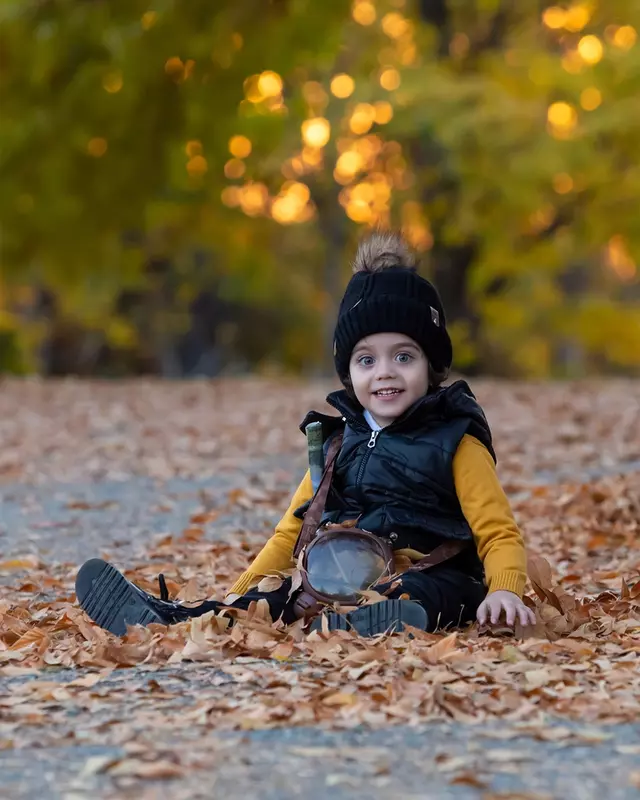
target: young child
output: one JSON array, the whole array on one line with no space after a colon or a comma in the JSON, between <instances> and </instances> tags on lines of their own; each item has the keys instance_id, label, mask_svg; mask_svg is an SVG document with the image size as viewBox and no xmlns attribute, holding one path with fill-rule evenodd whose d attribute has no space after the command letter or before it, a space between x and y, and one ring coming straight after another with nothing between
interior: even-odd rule
<instances>
[{"instance_id":1,"label":"young child","mask_svg":"<svg viewBox=\"0 0 640 800\"><path fill-rule=\"evenodd\" d=\"M334 340L335 369L345 388L326 398L340 416L311 413L303 422L321 421L326 441L341 431L343 435L322 522L340 523L357 518L357 526L384 539L396 553L416 561L446 541L464 544L459 553L428 569L404 572L398 580L374 587L390 599L343 614L324 612L329 629L351 627L363 635L402 629L405 623L428 630L459 626L473 621L497 623L502 614L510 627L518 617L523 626L536 621L521 599L526 579L525 545L497 477L490 430L484 414L464 380L442 387L452 361L452 347L440 298L433 285L418 275L413 255L401 236L376 232L359 244L353 274L340 305ZM76 592L80 605L96 623L118 635L126 633L126 624L173 623L226 607L247 608L251 602L265 597L273 619L291 623L296 617L290 577L278 590L266 593L254 588L262 578L294 567L293 553L313 491L308 471L272 537L232 588L226 603L208 600L193 609L170 601L161 575L159 599L136 587L111 565L96 558L84 564L77 575Z\"/></svg>"}]
</instances>

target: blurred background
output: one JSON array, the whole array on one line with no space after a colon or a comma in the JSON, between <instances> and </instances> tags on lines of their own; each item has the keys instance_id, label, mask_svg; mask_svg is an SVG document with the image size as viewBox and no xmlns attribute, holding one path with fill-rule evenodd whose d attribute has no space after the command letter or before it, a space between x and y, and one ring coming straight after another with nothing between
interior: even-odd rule
<instances>
[{"instance_id":1,"label":"blurred background","mask_svg":"<svg viewBox=\"0 0 640 800\"><path fill-rule=\"evenodd\" d=\"M455 346L455 368L470 374L534 378L640 373L640 3L636 0L588 0L559 5L523 0L3 0L0 6L0 235L0 373L118 377L145 374L174 377L284 371L311 376L331 371L330 341L337 302L348 278L357 240L371 225L402 229L422 256L422 273L438 284Z\"/></svg>"}]
</instances>

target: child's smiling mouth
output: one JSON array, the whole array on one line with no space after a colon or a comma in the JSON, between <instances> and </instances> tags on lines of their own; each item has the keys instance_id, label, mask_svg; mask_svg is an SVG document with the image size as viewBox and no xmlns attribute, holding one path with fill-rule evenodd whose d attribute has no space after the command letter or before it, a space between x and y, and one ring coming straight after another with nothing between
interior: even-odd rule
<instances>
[{"instance_id":1,"label":"child's smiling mouth","mask_svg":"<svg viewBox=\"0 0 640 800\"><path fill-rule=\"evenodd\" d=\"M386 388L377 390L372 393L375 397L383 399L389 399L394 398L400 395L403 391L402 389L392 388Z\"/></svg>"}]
</instances>

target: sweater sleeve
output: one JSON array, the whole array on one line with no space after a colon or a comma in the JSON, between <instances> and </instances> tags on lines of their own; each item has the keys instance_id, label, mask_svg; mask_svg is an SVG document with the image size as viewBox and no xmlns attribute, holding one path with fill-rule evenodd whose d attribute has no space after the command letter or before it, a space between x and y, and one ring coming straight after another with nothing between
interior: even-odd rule
<instances>
[{"instance_id":1,"label":"sweater sleeve","mask_svg":"<svg viewBox=\"0 0 640 800\"><path fill-rule=\"evenodd\" d=\"M526 581L526 556L524 542L514 517L507 497L499 481L494 462L488 450L474 437L465 434L452 461L456 492L463 512L472 530L479 557L483 563L489 591L508 590L522 597Z\"/></svg>"},{"instance_id":2,"label":"sweater sleeve","mask_svg":"<svg viewBox=\"0 0 640 800\"><path fill-rule=\"evenodd\" d=\"M293 553L298 536L302 526L302 521L294 516L294 511L308 501L313 495L310 473L308 470L293 496L288 509L283 517L276 526L274 533L269 539L246 571L240 575L228 593L241 595L245 593L263 577L294 567Z\"/></svg>"}]
</instances>

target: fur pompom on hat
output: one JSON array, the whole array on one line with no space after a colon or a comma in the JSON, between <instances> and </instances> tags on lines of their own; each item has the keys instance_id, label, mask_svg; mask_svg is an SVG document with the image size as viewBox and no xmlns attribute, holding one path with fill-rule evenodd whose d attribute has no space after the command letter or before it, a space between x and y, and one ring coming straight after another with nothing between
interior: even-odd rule
<instances>
[{"instance_id":1,"label":"fur pompom on hat","mask_svg":"<svg viewBox=\"0 0 640 800\"><path fill-rule=\"evenodd\" d=\"M406 334L420 345L434 370L441 372L448 370L452 360L452 344L446 329L445 313L438 292L432 284L417 273L417 260L409 245L400 235L389 232L374 232L360 242L353 263L353 274L340 305L334 338L334 360L338 375L343 382L349 375L349 364L353 348L362 339L375 333L396 332Z\"/></svg>"}]
</instances>

